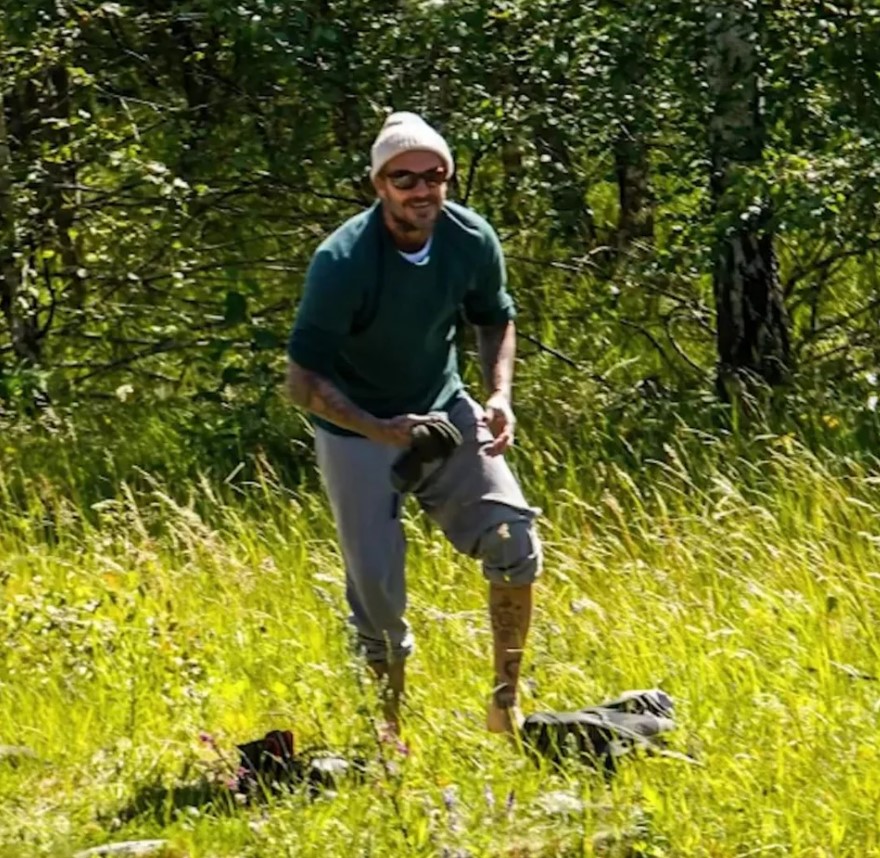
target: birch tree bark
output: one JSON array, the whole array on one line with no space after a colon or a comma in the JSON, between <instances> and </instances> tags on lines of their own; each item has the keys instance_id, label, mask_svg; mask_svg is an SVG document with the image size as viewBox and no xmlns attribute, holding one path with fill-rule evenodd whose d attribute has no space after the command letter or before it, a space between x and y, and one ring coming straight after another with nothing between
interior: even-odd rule
<instances>
[{"instance_id":1,"label":"birch tree bark","mask_svg":"<svg viewBox=\"0 0 880 858\"><path fill-rule=\"evenodd\" d=\"M759 44L760 36L760 0L732 0L707 5L708 62L707 71L712 107L709 129L712 171L711 190L720 227L715 252L713 279L717 319L718 385L720 394L729 398L737 389L756 381L774 385L784 380L790 364L789 329L777 267L769 201L744 193L741 180L747 169L761 161L764 142L761 101Z\"/></svg>"}]
</instances>

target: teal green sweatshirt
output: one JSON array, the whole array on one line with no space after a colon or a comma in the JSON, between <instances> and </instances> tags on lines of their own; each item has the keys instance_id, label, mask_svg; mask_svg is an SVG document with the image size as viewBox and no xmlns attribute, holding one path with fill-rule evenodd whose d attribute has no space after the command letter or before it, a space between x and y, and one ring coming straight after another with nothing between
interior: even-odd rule
<instances>
[{"instance_id":1,"label":"teal green sweatshirt","mask_svg":"<svg viewBox=\"0 0 880 858\"><path fill-rule=\"evenodd\" d=\"M465 320L477 326L501 325L514 318L514 306L507 289L503 253L496 233L480 215L456 203L446 202L436 224L428 260L419 266L404 259L394 246L378 203L347 221L320 244L312 258L288 346L288 356L302 367L327 377L358 406L379 418L446 408L462 390L455 347L456 326L461 312ZM317 417L314 422L337 434L354 434Z\"/></svg>"}]
</instances>

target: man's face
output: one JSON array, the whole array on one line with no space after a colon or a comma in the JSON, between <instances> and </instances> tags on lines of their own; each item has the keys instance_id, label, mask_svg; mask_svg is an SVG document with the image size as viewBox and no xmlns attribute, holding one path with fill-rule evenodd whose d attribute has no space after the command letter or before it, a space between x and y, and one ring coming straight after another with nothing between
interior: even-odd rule
<instances>
[{"instance_id":1,"label":"man's face","mask_svg":"<svg viewBox=\"0 0 880 858\"><path fill-rule=\"evenodd\" d=\"M376 178L374 184L378 195L385 207L387 213L401 232L423 233L431 231L446 198L447 180L444 163L439 156L431 152L415 150L403 153L390 160ZM413 184L413 174L427 173L429 178L417 177L412 188L395 186Z\"/></svg>"}]
</instances>

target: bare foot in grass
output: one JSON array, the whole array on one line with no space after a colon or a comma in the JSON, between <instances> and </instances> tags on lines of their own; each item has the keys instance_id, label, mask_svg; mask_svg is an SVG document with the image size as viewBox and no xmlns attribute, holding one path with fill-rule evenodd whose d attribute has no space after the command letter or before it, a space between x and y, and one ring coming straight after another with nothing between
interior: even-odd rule
<instances>
[{"instance_id":1,"label":"bare foot in grass","mask_svg":"<svg viewBox=\"0 0 880 858\"><path fill-rule=\"evenodd\" d=\"M492 733L508 734L514 736L519 732L524 720L522 713L516 705L509 707L501 707L493 700L489 705L487 711L487 730Z\"/></svg>"},{"instance_id":2,"label":"bare foot in grass","mask_svg":"<svg viewBox=\"0 0 880 858\"><path fill-rule=\"evenodd\" d=\"M400 738L400 723L396 718L379 723L377 726L377 738L382 746L392 749L403 756L409 756L409 746Z\"/></svg>"}]
</instances>

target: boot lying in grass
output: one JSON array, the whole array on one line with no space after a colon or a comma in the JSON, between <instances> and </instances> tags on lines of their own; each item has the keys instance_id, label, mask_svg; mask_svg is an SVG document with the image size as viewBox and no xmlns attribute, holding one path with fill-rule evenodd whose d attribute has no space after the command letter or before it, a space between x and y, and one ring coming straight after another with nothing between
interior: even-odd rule
<instances>
[{"instance_id":1,"label":"boot lying in grass","mask_svg":"<svg viewBox=\"0 0 880 858\"><path fill-rule=\"evenodd\" d=\"M544 757L555 763L574 758L610 773L615 772L618 758L638 748L654 751L663 749L663 735L675 728L672 699L659 688L645 691L631 691L614 700L599 705L568 712L547 712L531 714L524 719L520 732L524 746L536 756Z\"/></svg>"},{"instance_id":2,"label":"boot lying in grass","mask_svg":"<svg viewBox=\"0 0 880 858\"><path fill-rule=\"evenodd\" d=\"M240 760L237 781L234 785L234 791L250 800L305 783L313 796L322 791L335 789L344 778L354 775L361 776L367 764L358 756L350 760L330 753L296 754L292 731L269 731L263 738L238 745Z\"/></svg>"},{"instance_id":3,"label":"boot lying in grass","mask_svg":"<svg viewBox=\"0 0 880 858\"><path fill-rule=\"evenodd\" d=\"M295 757L294 741L292 731L272 730L262 738L238 745L240 763L235 791L246 796L253 796L262 787L270 791L282 785L298 782L302 779L302 762Z\"/></svg>"}]
</instances>

